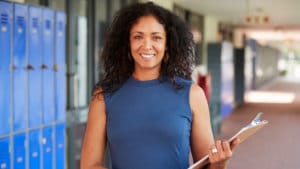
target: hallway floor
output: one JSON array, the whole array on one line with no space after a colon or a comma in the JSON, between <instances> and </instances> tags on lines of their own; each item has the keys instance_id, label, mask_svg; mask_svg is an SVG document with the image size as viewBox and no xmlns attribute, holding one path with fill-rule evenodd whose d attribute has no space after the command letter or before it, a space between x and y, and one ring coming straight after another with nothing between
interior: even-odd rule
<instances>
[{"instance_id":1,"label":"hallway floor","mask_svg":"<svg viewBox=\"0 0 300 169\"><path fill-rule=\"evenodd\" d=\"M266 101L254 102L248 102L235 108L233 113L224 119L222 126L222 134L217 137L225 138L229 138L234 134L242 127L249 123L255 116L259 112L263 112L262 119L269 121L269 124L257 133L246 140L236 147L232 158L227 169L300 169L300 157L299 159L300 146L300 80L296 81L295 78L280 78L265 86L257 92L263 92L263 94L253 101L268 95L268 93L273 93L269 99L265 97ZM276 103L276 98L280 99L286 96L293 96L291 102L286 102ZM270 100L274 100L273 104Z\"/></svg>"}]
</instances>

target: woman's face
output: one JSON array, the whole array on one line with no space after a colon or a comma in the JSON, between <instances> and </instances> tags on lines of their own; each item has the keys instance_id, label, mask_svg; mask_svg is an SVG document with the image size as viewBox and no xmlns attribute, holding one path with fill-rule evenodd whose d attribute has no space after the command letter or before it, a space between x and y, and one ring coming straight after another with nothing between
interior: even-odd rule
<instances>
[{"instance_id":1,"label":"woman's face","mask_svg":"<svg viewBox=\"0 0 300 169\"><path fill-rule=\"evenodd\" d=\"M154 70L159 71L162 60L165 54L166 48L166 33L162 24L160 24L154 16L148 15L150 16L146 16L140 17L137 21L132 27L130 31L130 46L131 54L133 58L135 65L135 71Z\"/></svg>"}]
</instances>

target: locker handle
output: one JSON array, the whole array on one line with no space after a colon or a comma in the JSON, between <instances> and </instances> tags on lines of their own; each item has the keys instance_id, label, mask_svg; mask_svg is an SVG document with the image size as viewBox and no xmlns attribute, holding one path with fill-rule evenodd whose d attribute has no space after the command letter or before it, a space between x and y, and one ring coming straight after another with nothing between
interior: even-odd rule
<instances>
[{"instance_id":1,"label":"locker handle","mask_svg":"<svg viewBox=\"0 0 300 169\"><path fill-rule=\"evenodd\" d=\"M27 65L27 69L30 70L34 70L34 67L31 65Z\"/></svg>"},{"instance_id":2,"label":"locker handle","mask_svg":"<svg viewBox=\"0 0 300 169\"><path fill-rule=\"evenodd\" d=\"M41 67L43 69L47 69L48 67L44 64L42 64Z\"/></svg>"},{"instance_id":3,"label":"locker handle","mask_svg":"<svg viewBox=\"0 0 300 169\"><path fill-rule=\"evenodd\" d=\"M54 63L53 70L57 72L58 70L58 66L59 65L55 64Z\"/></svg>"}]
</instances>

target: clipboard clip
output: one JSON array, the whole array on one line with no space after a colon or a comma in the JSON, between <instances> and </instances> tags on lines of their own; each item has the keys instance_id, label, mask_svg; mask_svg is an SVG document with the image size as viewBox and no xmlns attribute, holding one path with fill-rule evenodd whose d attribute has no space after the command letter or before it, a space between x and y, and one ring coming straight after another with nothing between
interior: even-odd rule
<instances>
[{"instance_id":1,"label":"clipboard clip","mask_svg":"<svg viewBox=\"0 0 300 169\"><path fill-rule=\"evenodd\" d=\"M259 112L256 116L247 127L251 127L256 125L262 122L261 117L263 113L261 112Z\"/></svg>"}]
</instances>

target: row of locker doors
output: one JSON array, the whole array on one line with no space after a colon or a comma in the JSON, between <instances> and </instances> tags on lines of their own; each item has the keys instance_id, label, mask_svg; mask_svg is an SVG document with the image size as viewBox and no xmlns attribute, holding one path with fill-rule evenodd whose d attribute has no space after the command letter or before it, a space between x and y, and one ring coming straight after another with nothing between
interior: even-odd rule
<instances>
[{"instance_id":1,"label":"row of locker doors","mask_svg":"<svg viewBox=\"0 0 300 169\"><path fill-rule=\"evenodd\" d=\"M40 126L54 123L56 121L65 121L65 102L66 98L65 81L65 33L66 17L64 12L36 6L31 6L24 4L13 3L0 1L0 95L0 136L14 132L21 131L30 128L35 128Z\"/></svg>"},{"instance_id":2,"label":"row of locker doors","mask_svg":"<svg viewBox=\"0 0 300 169\"><path fill-rule=\"evenodd\" d=\"M3 169L27 169L64 169L65 167L65 132L65 125L66 124L62 123L52 126L45 127L41 129L31 130L28 132L15 134L11 137L4 138L0 138L0 168Z\"/></svg>"}]
</instances>

